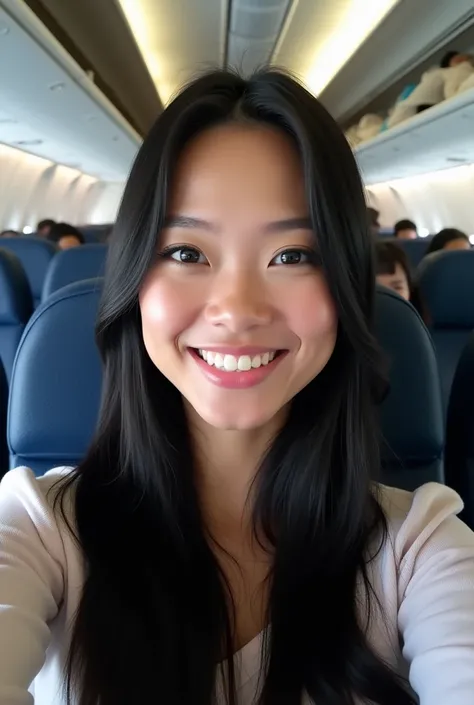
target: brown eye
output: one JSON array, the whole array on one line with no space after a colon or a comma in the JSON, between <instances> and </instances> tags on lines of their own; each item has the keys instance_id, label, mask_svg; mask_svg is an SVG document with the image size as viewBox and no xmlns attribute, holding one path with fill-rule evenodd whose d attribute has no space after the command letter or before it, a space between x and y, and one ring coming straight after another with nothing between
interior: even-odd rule
<instances>
[{"instance_id":1,"label":"brown eye","mask_svg":"<svg viewBox=\"0 0 474 705\"><path fill-rule=\"evenodd\" d=\"M198 249L190 246L178 245L180 246L174 246L162 252L160 256L167 259L170 259L181 264L207 264L207 259Z\"/></svg>"},{"instance_id":2,"label":"brown eye","mask_svg":"<svg viewBox=\"0 0 474 705\"><path fill-rule=\"evenodd\" d=\"M271 262L272 265L289 265L312 264L317 264L318 258L315 252L303 249L288 249L279 253Z\"/></svg>"}]
</instances>

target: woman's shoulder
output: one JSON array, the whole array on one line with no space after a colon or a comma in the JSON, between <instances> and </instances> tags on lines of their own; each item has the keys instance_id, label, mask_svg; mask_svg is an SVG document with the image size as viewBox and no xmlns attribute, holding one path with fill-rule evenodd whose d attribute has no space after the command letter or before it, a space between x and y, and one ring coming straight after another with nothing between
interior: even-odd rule
<instances>
[{"instance_id":1,"label":"woman's shoulder","mask_svg":"<svg viewBox=\"0 0 474 705\"><path fill-rule=\"evenodd\" d=\"M21 522L25 525L32 525L38 528L53 524L57 525L57 514L55 500L62 480L66 480L73 471L72 467L61 466L54 468L38 478L31 469L26 467L19 467L7 472L0 483L0 526L13 523ZM69 507L63 504L68 514Z\"/></svg>"},{"instance_id":2,"label":"woman's shoulder","mask_svg":"<svg viewBox=\"0 0 474 705\"><path fill-rule=\"evenodd\" d=\"M408 564L412 564L422 557L426 559L444 549L462 550L467 547L474 551L474 534L457 516L462 510L464 505L458 494L449 487L434 482L425 484L412 492L382 485L379 486L379 501L384 511L388 525L387 548L394 552L397 564L401 567Z\"/></svg>"}]
</instances>

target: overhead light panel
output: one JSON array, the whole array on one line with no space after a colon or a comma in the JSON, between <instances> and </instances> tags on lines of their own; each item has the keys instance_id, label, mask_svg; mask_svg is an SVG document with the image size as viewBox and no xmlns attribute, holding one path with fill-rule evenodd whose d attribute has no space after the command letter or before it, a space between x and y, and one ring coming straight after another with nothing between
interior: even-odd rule
<instances>
[{"instance_id":1,"label":"overhead light panel","mask_svg":"<svg viewBox=\"0 0 474 705\"><path fill-rule=\"evenodd\" d=\"M348 0L340 3L340 10L326 40L319 44L311 62L311 66L305 80L308 87L314 95L319 95L351 57L396 5L401 0Z\"/></svg>"},{"instance_id":2,"label":"overhead light panel","mask_svg":"<svg viewBox=\"0 0 474 705\"><path fill-rule=\"evenodd\" d=\"M129 25L135 40L155 86L156 86L160 97L163 104L168 103L173 92L164 80L162 67L156 44L156 25L151 32L150 22L146 15L145 7L146 3L143 3L138 0L118 0L123 13ZM162 24L166 27L166 21Z\"/></svg>"}]
</instances>

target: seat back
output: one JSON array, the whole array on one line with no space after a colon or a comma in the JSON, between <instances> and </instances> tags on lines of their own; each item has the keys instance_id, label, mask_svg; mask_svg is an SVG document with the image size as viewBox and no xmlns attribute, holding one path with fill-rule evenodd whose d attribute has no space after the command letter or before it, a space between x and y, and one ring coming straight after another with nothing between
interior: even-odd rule
<instances>
[{"instance_id":1,"label":"seat back","mask_svg":"<svg viewBox=\"0 0 474 705\"><path fill-rule=\"evenodd\" d=\"M103 243L106 239L114 224L102 224L100 225L89 225L79 226L78 228L84 236L85 242L90 244L99 243Z\"/></svg>"},{"instance_id":2,"label":"seat back","mask_svg":"<svg viewBox=\"0 0 474 705\"><path fill-rule=\"evenodd\" d=\"M449 402L447 416L446 447L446 482L460 494L466 504L462 517L470 527L474 529L474 333L472 333L460 357L453 380Z\"/></svg>"},{"instance_id":3,"label":"seat back","mask_svg":"<svg viewBox=\"0 0 474 705\"><path fill-rule=\"evenodd\" d=\"M103 244L89 244L59 252L52 262L48 270L44 284L42 299L44 301L53 293L63 287L77 281L85 280L103 276L105 267L105 263L107 252L107 246Z\"/></svg>"},{"instance_id":4,"label":"seat back","mask_svg":"<svg viewBox=\"0 0 474 705\"><path fill-rule=\"evenodd\" d=\"M7 435L10 451L10 466L27 465L39 474L56 465L76 465L84 456L94 431L98 413L102 376L99 354L95 344L94 328L101 287L101 280L88 280L72 284L59 290L37 309L26 329L18 350L11 382Z\"/></svg>"},{"instance_id":5,"label":"seat back","mask_svg":"<svg viewBox=\"0 0 474 705\"><path fill-rule=\"evenodd\" d=\"M43 239L32 237L20 237L18 238L2 238L0 246L8 250L17 256L20 260L29 282L35 308L40 303L44 281L50 264L58 250L53 243Z\"/></svg>"},{"instance_id":6,"label":"seat back","mask_svg":"<svg viewBox=\"0 0 474 705\"><path fill-rule=\"evenodd\" d=\"M419 267L419 286L427 313L431 335L435 346L441 380L444 407L447 408L452 381L461 352L466 344L471 331L474 327L474 250L472 251L441 251L428 256Z\"/></svg>"},{"instance_id":7,"label":"seat back","mask_svg":"<svg viewBox=\"0 0 474 705\"><path fill-rule=\"evenodd\" d=\"M436 357L430 336L419 315L411 305L396 294L382 287L378 287L376 296L375 329L378 341L388 358L390 390L381 407L381 421L383 437L382 456L382 481L411 491L427 481L443 481L444 475L443 465L444 429L440 388Z\"/></svg>"},{"instance_id":8,"label":"seat back","mask_svg":"<svg viewBox=\"0 0 474 705\"><path fill-rule=\"evenodd\" d=\"M8 381L11 375L15 354L26 324L31 316L33 309L33 303L31 291L25 272L19 259L8 250L0 249L0 357Z\"/></svg>"},{"instance_id":9,"label":"seat back","mask_svg":"<svg viewBox=\"0 0 474 705\"><path fill-rule=\"evenodd\" d=\"M3 366L0 360L0 480L9 468L9 457L6 432L7 424L8 394L8 381Z\"/></svg>"},{"instance_id":10,"label":"seat back","mask_svg":"<svg viewBox=\"0 0 474 705\"><path fill-rule=\"evenodd\" d=\"M432 237L428 238L419 238L411 240L406 240L398 238L394 240L399 247L405 252L413 268L415 268L419 265L426 253Z\"/></svg>"}]
</instances>

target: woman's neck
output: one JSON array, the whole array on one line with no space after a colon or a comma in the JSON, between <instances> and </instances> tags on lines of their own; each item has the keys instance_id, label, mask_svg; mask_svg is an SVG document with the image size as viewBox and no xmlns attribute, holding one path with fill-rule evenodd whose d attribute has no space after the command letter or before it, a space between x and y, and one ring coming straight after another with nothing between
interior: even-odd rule
<instances>
[{"instance_id":1,"label":"woman's neck","mask_svg":"<svg viewBox=\"0 0 474 705\"><path fill-rule=\"evenodd\" d=\"M223 533L249 530L251 525L251 494L253 482L262 460L284 420L283 414L273 418L269 423L261 428L241 431L217 429L208 425L192 410L188 410L188 417L195 456L197 477L197 488L205 521L212 534L216 528L219 535Z\"/></svg>"}]
</instances>

